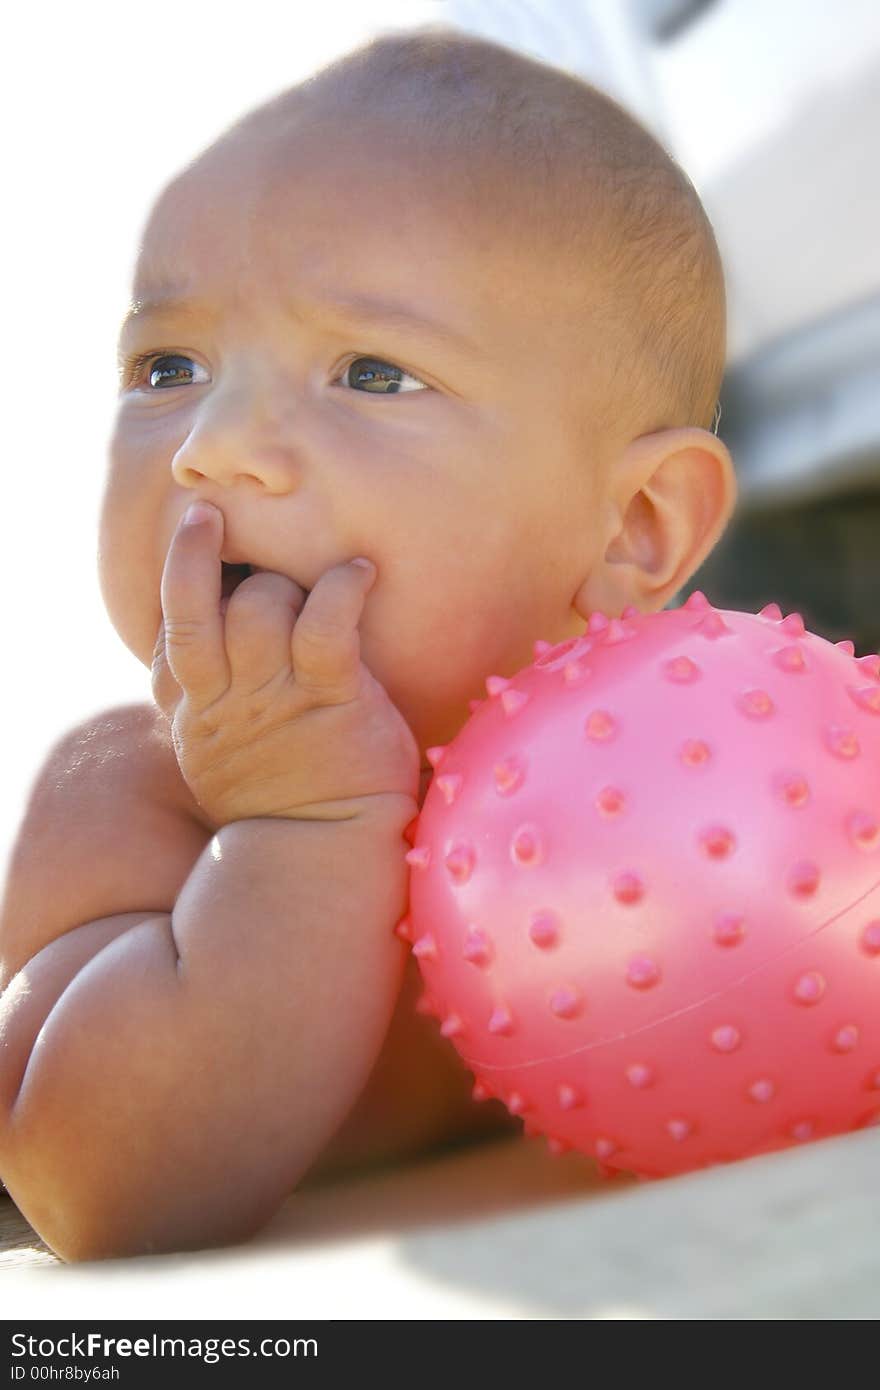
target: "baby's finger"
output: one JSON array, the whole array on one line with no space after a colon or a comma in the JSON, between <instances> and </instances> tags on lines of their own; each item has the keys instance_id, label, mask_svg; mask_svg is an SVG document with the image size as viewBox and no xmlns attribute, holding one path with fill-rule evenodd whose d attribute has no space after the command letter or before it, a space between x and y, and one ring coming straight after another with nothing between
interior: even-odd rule
<instances>
[{"instance_id":1,"label":"baby's finger","mask_svg":"<svg viewBox=\"0 0 880 1390\"><path fill-rule=\"evenodd\" d=\"M223 517L219 509L200 501L192 505L184 515L171 541L161 581L161 597L164 620L166 657L173 676L196 705L208 704L224 693L229 684L229 671L224 639L224 624L220 609L222 582L221 552L223 540Z\"/></svg>"},{"instance_id":2,"label":"baby's finger","mask_svg":"<svg viewBox=\"0 0 880 1390\"><path fill-rule=\"evenodd\" d=\"M165 649L164 618L160 625L153 653L151 668L151 689L154 702L157 706L168 718L172 718L183 693L168 665Z\"/></svg>"},{"instance_id":3,"label":"baby's finger","mask_svg":"<svg viewBox=\"0 0 880 1390\"><path fill-rule=\"evenodd\" d=\"M294 671L297 685L320 701L338 703L357 698L360 673L360 640L358 628L366 596L376 577L375 567L370 561L356 560L332 568L323 574L311 592L293 630L291 645Z\"/></svg>"},{"instance_id":4,"label":"baby's finger","mask_svg":"<svg viewBox=\"0 0 880 1390\"><path fill-rule=\"evenodd\" d=\"M305 591L294 581L276 572L262 571L247 577L229 597L225 616L225 641L232 683L253 691L263 689L280 675L291 676L291 633L306 600Z\"/></svg>"}]
</instances>

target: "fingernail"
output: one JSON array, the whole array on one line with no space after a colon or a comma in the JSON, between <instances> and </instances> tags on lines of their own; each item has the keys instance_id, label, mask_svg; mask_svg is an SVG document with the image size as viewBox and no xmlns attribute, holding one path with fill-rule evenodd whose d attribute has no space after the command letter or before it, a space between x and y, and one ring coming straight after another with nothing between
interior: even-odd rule
<instances>
[{"instance_id":1,"label":"fingernail","mask_svg":"<svg viewBox=\"0 0 880 1390\"><path fill-rule=\"evenodd\" d=\"M357 557L350 562L353 564L368 569L375 569L373 562L366 558L362 557Z\"/></svg>"},{"instance_id":2,"label":"fingernail","mask_svg":"<svg viewBox=\"0 0 880 1390\"><path fill-rule=\"evenodd\" d=\"M212 505L201 501L196 501L187 508L184 514L182 523L184 526L195 525L211 519L216 510Z\"/></svg>"}]
</instances>

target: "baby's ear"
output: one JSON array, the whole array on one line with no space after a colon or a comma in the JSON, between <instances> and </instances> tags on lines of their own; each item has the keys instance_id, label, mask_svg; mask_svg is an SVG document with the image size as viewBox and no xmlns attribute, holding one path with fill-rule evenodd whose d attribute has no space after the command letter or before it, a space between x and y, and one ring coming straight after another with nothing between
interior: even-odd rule
<instances>
[{"instance_id":1,"label":"baby's ear","mask_svg":"<svg viewBox=\"0 0 880 1390\"><path fill-rule=\"evenodd\" d=\"M737 504L737 482L728 448L711 432L692 426L661 431L635 439L613 466L609 478L609 512L615 519L605 539L601 562L602 586L620 611L631 602L642 611L659 611L700 567L723 534Z\"/></svg>"}]
</instances>

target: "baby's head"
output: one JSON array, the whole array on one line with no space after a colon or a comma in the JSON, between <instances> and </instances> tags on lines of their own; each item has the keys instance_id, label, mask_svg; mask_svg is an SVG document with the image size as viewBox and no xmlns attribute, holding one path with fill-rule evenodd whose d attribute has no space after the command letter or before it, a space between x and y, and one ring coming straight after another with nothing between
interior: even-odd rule
<instances>
[{"instance_id":1,"label":"baby's head","mask_svg":"<svg viewBox=\"0 0 880 1390\"><path fill-rule=\"evenodd\" d=\"M726 527L737 496L730 454L710 430L725 361L724 277L711 228L690 182L646 131L606 97L579 80L503 48L436 27L374 41L245 117L172 181L152 209L136 264L132 316L119 344L125 362L101 520L100 579L109 614L126 645L149 666L161 617L160 583L166 552L180 515L195 497L207 498L224 512L226 556L287 575L309 590L332 565L363 553L378 567L360 625L362 658L409 722L422 751L455 736L488 674L511 674L532 660L535 638L556 642L581 632L591 611L660 610L698 568Z\"/></svg>"}]
</instances>

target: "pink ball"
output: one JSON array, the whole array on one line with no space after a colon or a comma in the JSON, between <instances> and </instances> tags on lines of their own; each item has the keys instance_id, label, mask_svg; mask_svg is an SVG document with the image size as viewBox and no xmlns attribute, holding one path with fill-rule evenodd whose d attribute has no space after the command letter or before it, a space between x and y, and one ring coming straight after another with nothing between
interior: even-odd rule
<instances>
[{"instance_id":1,"label":"pink ball","mask_svg":"<svg viewBox=\"0 0 880 1390\"><path fill-rule=\"evenodd\" d=\"M488 694L449 746L428 750L436 770L411 839L410 910L396 930L412 943L426 984L425 1004L475 1076L477 1098L497 1097L557 1152L574 1147L613 1168L658 1178L862 1127L880 1120L880 656L854 657L852 642L829 643L771 603L758 614L716 609L697 591L681 609L643 615L630 607L619 621L594 612L583 636L553 647L536 643L537 660L510 679L489 676Z\"/></svg>"}]
</instances>

